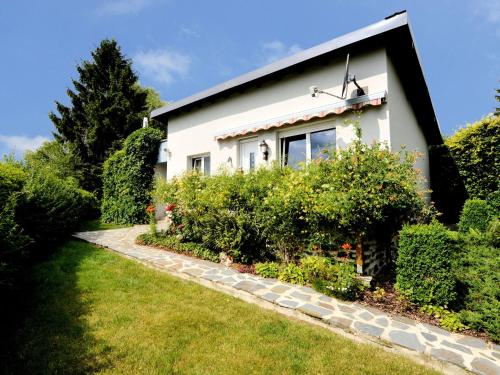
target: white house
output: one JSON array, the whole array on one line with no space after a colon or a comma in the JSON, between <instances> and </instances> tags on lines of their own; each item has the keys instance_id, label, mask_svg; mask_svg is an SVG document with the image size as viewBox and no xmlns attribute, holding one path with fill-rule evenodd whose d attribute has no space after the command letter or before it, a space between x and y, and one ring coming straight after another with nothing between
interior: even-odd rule
<instances>
[{"instance_id":1,"label":"white house","mask_svg":"<svg viewBox=\"0 0 500 375\"><path fill-rule=\"evenodd\" d=\"M156 172L169 179L189 169L198 169L207 174L214 174L220 166L248 170L278 159L283 165L314 158L320 149L326 146L343 147L354 139L353 127L345 125L344 119L352 117L352 109L362 109L361 125L364 142L383 141L391 150L398 151L404 144L408 150L418 150L422 155L417 165L429 181L428 145L443 143L406 12L400 12L383 20L238 77L206 90L153 111L151 117L165 125L168 136L161 146ZM341 98L346 66L346 56L349 55L349 71L363 90L359 90L353 82L349 84L345 100Z\"/></svg>"}]
</instances>

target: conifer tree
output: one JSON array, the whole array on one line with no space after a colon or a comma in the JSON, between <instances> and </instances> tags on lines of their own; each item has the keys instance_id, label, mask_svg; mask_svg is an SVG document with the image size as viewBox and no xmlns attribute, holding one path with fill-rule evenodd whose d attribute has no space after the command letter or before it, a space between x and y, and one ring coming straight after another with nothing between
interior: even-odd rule
<instances>
[{"instance_id":1,"label":"conifer tree","mask_svg":"<svg viewBox=\"0 0 500 375\"><path fill-rule=\"evenodd\" d=\"M115 40L104 39L92 54L92 59L77 66L78 80L73 80L74 90L68 89L67 91L71 104L66 106L56 101L58 115L52 112L48 115L58 131L53 135L60 142L68 146L73 158L74 168L79 169L80 183L81 187L87 190L96 192L99 197L102 185L101 177L103 164L107 157L120 148L124 139L135 130L141 127L143 117L147 115L146 92L138 84L138 78L132 69L132 64L130 60L125 58Z\"/></svg>"}]
</instances>

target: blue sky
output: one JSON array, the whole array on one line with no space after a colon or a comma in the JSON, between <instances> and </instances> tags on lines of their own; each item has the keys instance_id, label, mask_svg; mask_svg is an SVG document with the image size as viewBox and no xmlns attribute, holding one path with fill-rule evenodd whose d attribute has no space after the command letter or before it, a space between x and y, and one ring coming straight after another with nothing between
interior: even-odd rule
<instances>
[{"instance_id":1,"label":"blue sky","mask_svg":"<svg viewBox=\"0 0 500 375\"><path fill-rule=\"evenodd\" d=\"M16 0L2 3L0 13L0 155L15 150L18 155L25 149L35 148L52 134L54 128L47 115L54 107L54 99L67 103L66 89L71 86L71 78L77 78L75 66L86 59L103 38L116 38L127 57L131 58L142 83L158 90L164 100L174 101L285 56L377 21L396 11L408 9L431 95L443 134L450 134L461 125L479 118L495 109L494 89L500 86L500 0L416 0L412 1L358 0L301 0L215 0L211 1L173 0L92 0L80 1L46 0Z\"/></svg>"}]
</instances>

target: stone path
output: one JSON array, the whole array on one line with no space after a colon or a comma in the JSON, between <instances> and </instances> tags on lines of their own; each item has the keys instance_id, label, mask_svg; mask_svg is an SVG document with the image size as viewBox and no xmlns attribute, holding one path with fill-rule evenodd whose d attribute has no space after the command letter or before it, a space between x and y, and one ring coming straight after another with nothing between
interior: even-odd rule
<instances>
[{"instance_id":1,"label":"stone path","mask_svg":"<svg viewBox=\"0 0 500 375\"><path fill-rule=\"evenodd\" d=\"M289 284L272 279L266 279L253 275L240 273L233 269L214 263L185 256L145 246L134 244L138 234L146 230L147 226L136 226L131 228L77 233L74 236L92 243L103 246L129 257L161 269L179 274L185 274L240 291L247 292L254 296L282 307L295 310L338 328L386 344L394 344L445 362L451 363L478 374L500 374L500 347L476 338L451 333L434 326L414 321L405 317L393 316L379 310L356 303L340 301L321 294L308 287Z\"/></svg>"}]
</instances>

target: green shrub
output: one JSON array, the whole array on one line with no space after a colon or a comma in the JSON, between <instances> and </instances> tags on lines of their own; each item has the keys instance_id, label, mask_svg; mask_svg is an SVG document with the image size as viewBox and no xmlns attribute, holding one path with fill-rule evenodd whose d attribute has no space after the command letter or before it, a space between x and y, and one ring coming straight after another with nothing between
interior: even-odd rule
<instances>
[{"instance_id":1,"label":"green shrub","mask_svg":"<svg viewBox=\"0 0 500 375\"><path fill-rule=\"evenodd\" d=\"M500 116L491 116L482 119L459 130L445 141L458 167L460 174L463 178L468 193L471 198L487 199L488 195L498 190L498 185L500 173L500 164L498 156L500 153Z\"/></svg>"},{"instance_id":2,"label":"green shrub","mask_svg":"<svg viewBox=\"0 0 500 375\"><path fill-rule=\"evenodd\" d=\"M470 328L462 323L460 314L455 313L448 310L442 307L438 306L428 305L423 305L420 310L425 313L438 319L441 326L447 330L452 332L461 331Z\"/></svg>"},{"instance_id":3,"label":"green shrub","mask_svg":"<svg viewBox=\"0 0 500 375\"><path fill-rule=\"evenodd\" d=\"M486 201L477 199L470 199L465 202L460 218L458 225L459 230L464 233L469 231L470 229L474 229L481 232L485 232L488 228L489 224L494 218L494 213L492 209Z\"/></svg>"},{"instance_id":4,"label":"green shrub","mask_svg":"<svg viewBox=\"0 0 500 375\"><path fill-rule=\"evenodd\" d=\"M312 280L312 285L314 289L324 294L346 300L354 300L360 297L364 287L361 281L357 279L355 269L353 264L347 260L346 260L333 265L332 270L333 271L328 279L319 278Z\"/></svg>"},{"instance_id":5,"label":"green shrub","mask_svg":"<svg viewBox=\"0 0 500 375\"><path fill-rule=\"evenodd\" d=\"M77 187L70 181L61 179L53 175L44 173L33 173L28 178L18 199L18 206L16 212L16 219L25 232L38 246L34 247L33 251L43 250L42 244L58 241L74 231L82 220L86 220L94 214L97 203L94 195Z\"/></svg>"},{"instance_id":6,"label":"green shrub","mask_svg":"<svg viewBox=\"0 0 500 375\"><path fill-rule=\"evenodd\" d=\"M219 262L219 255L213 252L199 244L190 242L181 242L176 236L163 233L160 233L153 235L149 233L142 234L137 238L137 242L141 244L160 247L161 248L178 253L192 255L196 257L214 262Z\"/></svg>"},{"instance_id":7,"label":"green shrub","mask_svg":"<svg viewBox=\"0 0 500 375\"><path fill-rule=\"evenodd\" d=\"M300 266L303 271L305 279L309 282L319 278L328 280L332 279L334 271L331 260L329 258L317 256L308 256L300 259Z\"/></svg>"},{"instance_id":8,"label":"green shrub","mask_svg":"<svg viewBox=\"0 0 500 375\"><path fill-rule=\"evenodd\" d=\"M467 325L475 330L487 332L492 339L500 341L500 291L498 287L500 284L500 251L489 242L487 237L479 238L467 235L462 237L462 241L460 244L461 253L460 251L455 268L455 276L458 280L460 284L460 298L463 304L463 309L460 313L461 320Z\"/></svg>"},{"instance_id":9,"label":"green shrub","mask_svg":"<svg viewBox=\"0 0 500 375\"><path fill-rule=\"evenodd\" d=\"M13 193L21 191L23 185L27 177L27 173L20 168L10 164L6 163L0 162L0 210L8 202L9 198Z\"/></svg>"},{"instance_id":10,"label":"green shrub","mask_svg":"<svg viewBox=\"0 0 500 375\"><path fill-rule=\"evenodd\" d=\"M266 262L264 263L256 263L255 266L255 270L256 274L266 278L278 278L279 274L280 268L279 264L275 262Z\"/></svg>"},{"instance_id":11,"label":"green shrub","mask_svg":"<svg viewBox=\"0 0 500 375\"><path fill-rule=\"evenodd\" d=\"M101 209L102 215L101 219L105 222L110 222L122 224L144 223L147 219L146 206L151 200L151 192L153 185L154 168L157 158L158 146L162 137L162 133L159 129L147 128L136 130L125 139L123 149L116 152L104 163L103 182L103 196Z\"/></svg>"},{"instance_id":12,"label":"green shrub","mask_svg":"<svg viewBox=\"0 0 500 375\"><path fill-rule=\"evenodd\" d=\"M293 263L290 263L283 268L282 268L278 276L278 280L285 282L288 282L294 284L302 285L306 283L303 271L300 267Z\"/></svg>"},{"instance_id":13,"label":"green shrub","mask_svg":"<svg viewBox=\"0 0 500 375\"><path fill-rule=\"evenodd\" d=\"M396 285L399 290L408 294L411 300L421 305L428 304L447 306L456 300L456 283L452 271L452 258L455 252L455 244L451 239L446 228L441 224L435 221L429 224L406 225L400 232L396 277Z\"/></svg>"}]
</instances>

